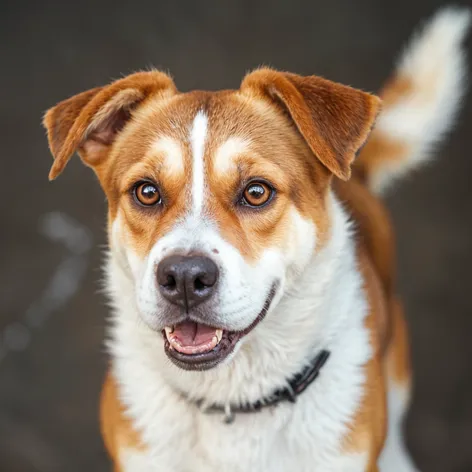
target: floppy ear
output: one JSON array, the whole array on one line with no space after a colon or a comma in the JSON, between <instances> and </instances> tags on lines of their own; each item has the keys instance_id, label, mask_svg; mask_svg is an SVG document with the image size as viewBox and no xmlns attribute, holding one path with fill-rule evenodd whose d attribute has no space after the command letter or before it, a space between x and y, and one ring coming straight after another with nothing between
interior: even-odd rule
<instances>
[{"instance_id":1,"label":"floppy ear","mask_svg":"<svg viewBox=\"0 0 472 472\"><path fill-rule=\"evenodd\" d=\"M84 163L92 167L100 163L107 154L117 134L132 116L132 111L149 97L157 94L168 95L176 93L176 88L170 77L163 73L156 71L136 73L103 87L99 87L79 94L61 102L46 112L43 123L47 131L50 149L55 159L49 175L50 180L55 179L62 171L73 154L78 151Z\"/></svg>"},{"instance_id":2,"label":"floppy ear","mask_svg":"<svg viewBox=\"0 0 472 472\"><path fill-rule=\"evenodd\" d=\"M304 77L295 74L280 72L267 68L263 68L248 74L244 79L241 86L241 91L252 93L262 98L269 99L278 107L288 114L315 155L332 173L341 179L346 180L350 178L350 165L369 134L380 108L380 99L368 93L315 76Z\"/></svg>"}]
</instances>

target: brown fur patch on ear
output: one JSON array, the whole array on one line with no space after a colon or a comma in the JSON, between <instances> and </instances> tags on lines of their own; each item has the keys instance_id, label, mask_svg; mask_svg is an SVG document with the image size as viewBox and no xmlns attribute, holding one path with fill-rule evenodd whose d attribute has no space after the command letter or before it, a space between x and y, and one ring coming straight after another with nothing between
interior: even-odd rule
<instances>
[{"instance_id":1,"label":"brown fur patch on ear","mask_svg":"<svg viewBox=\"0 0 472 472\"><path fill-rule=\"evenodd\" d=\"M102 90L102 86L84 92L62 101L45 113L43 120L43 125L47 130L50 149L54 157L59 154L70 130L81 111L94 96Z\"/></svg>"},{"instance_id":2,"label":"brown fur patch on ear","mask_svg":"<svg viewBox=\"0 0 472 472\"><path fill-rule=\"evenodd\" d=\"M112 144L117 134L131 117L134 108L146 98L140 90L134 89L126 89L119 92L100 109L93 118L86 131L83 139L83 143L79 146L79 153L84 161L90 166L93 167L99 163L102 156L106 155L107 147Z\"/></svg>"},{"instance_id":3,"label":"brown fur patch on ear","mask_svg":"<svg viewBox=\"0 0 472 472\"><path fill-rule=\"evenodd\" d=\"M55 160L49 175L50 180L55 179L62 171L73 154L80 149L81 156L85 163L93 167L97 162L97 157L103 155L113 141L116 135L130 118L132 110L150 96L159 93L176 94L176 88L171 78L165 74L157 71L136 73L115 82L107 86L94 89L80 94L61 102L46 113L43 123L47 130L50 148Z\"/></svg>"},{"instance_id":4,"label":"brown fur patch on ear","mask_svg":"<svg viewBox=\"0 0 472 472\"><path fill-rule=\"evenodd\" d=\"M261 98L269 99L277 106L288 113L316 157L335 175L341 179L348 180L350 176L350 167L357 152L367 139L380 108L380 99L374 95L315 76L304 77L295 74L280 72L264 67L249 74L243 79L241 91L252 93Z\"/></svg>"},{"instance_id":5,"label":"brown fur patch on ear","mask_svg":"<svg viewBox=\"0 0 472 472\"><path fill-rule=\"evenodd\" d=\"M115 120L115 115L120 111L126 111L135 104L140 102L145 98L142 92L136 89L126 89L119 92L100 109L93 118L86 131L87 138L93 134L100 134L104 128L110 128L111 122ZM112 137L103 135L99 138L105 142L107 141Z\"/></svg>"}]
</instances>

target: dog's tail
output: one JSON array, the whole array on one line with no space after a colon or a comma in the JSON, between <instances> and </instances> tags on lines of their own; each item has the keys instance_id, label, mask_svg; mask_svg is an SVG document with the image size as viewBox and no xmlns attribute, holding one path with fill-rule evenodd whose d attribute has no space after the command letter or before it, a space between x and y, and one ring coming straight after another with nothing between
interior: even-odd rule
<instances>
[{"instance_id":1,"label":"dog's tail","mask_svg":"<svg viewBox=\"0 0 472 472\"><path fill-rule=\"evenodd\" d=\"M363 178L374 193L380 193L393 181L427 160L431 155L432 147L440 141L451 128L461 105L465 89L466 69L467 65L464 51L461 44L470 23L471 15L469 9L448 7L440 10L412 39L400 58L395 74L382 90L383 108L378 118L376 126L354 165L354 171Z\"/></svg>"}]
</instances>

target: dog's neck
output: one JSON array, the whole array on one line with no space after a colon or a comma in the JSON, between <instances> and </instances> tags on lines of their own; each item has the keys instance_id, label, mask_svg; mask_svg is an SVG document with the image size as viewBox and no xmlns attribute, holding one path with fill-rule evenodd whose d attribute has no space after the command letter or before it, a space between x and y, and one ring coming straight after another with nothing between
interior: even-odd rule
<instances>
[{"instance_id":1,"label":"dog's neck","mask_svg":"<svg viewBox=\"0 0 472 472\"><path fill-rule=\"evenodd\" d=\"M364 328L364 318L368 309L362 287L362 279L357 268L355 249L347 216L333 195L331 199L332 211L332 224L330 237L326 244L314 257L298 280L285 290L284 295L256 330L249 334L230 362L207 372L184 372L169 362L164 353L162 337L148 328L140 321L129 280L112 255L109 262L111 266L109 285L115 313L112 331L112 354L116 363L127 358L126 362L136 362L149 368L147 375L156 375L190 399L204 399L209 403L238 403L253 402L272 393L275 389L285 387L289 378L309 363L320 350L327 348L332 354L326 369L337 362L352 362L361 365L367 358L368 341Z\"/></svg>"}]
</instances>

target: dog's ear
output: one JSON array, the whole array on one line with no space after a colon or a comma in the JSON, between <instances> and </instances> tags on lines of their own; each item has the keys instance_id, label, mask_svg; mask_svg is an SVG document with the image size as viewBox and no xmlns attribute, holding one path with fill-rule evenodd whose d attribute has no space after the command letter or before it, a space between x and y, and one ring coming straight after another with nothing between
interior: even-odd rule
<instances>
[{"instance_id":1,"label":"dog's ear","mask_svg":"<svg viewBox=\"0 0 472 472\"><path fill-rule=\"evenodd\" d=\"M350 178L350 166L357 152L366 140L380 108L380 99L368 93L315 76L300 76L295 74L280 72L264 67L248 74L243 80L241 87L242 93L251 93L261 98L269 99L290 117L316 157L335 175L341 179L346 180Z\"/></svg>"},{"instance_id":2,"label":"dog's ear","mask_svg":"<svg viewBox=\"0 0 472 472\"><path fill-rule=\"evenodd\" d=\"M131 117L133 110L141 104L149 97L158 94L164 96L176 93L176 89L172 79L165 74L157 71L136 73L106 86L93 89L79 94L61 102L46 112L43 123L47 131L50 149L55 159L49 175L50 180L55 179L62 171L73 154L77 151L86 165L93 167L99 164L108 153L109 149L117 134Z\"/></svg>"}]
</instances>

